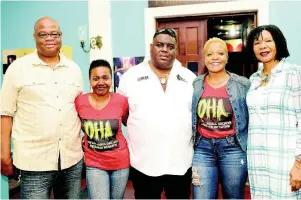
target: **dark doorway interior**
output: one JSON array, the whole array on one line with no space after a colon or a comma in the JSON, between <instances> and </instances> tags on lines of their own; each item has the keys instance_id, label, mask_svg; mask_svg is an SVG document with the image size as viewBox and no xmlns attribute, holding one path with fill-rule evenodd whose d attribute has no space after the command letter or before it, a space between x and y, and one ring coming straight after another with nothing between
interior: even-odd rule
<instances>
[{"instance_id":1,"label":"dark doorway interior","mask_svg":"<svg viewBox=\"0 0 301 200\"><path fill-rule=\"evenodd\" d=\"M229 59L226 68L229 71L249 78L251 74L257 70L257 65L255 66L254 64L248 63L246 56L246 42L248 33L255 27L256 21L254 14L242 14L240 15L225 16L215 17L209 18L207 24L208 35L208 39L214 37L220 38L226 42L229 54Z\"/></svg>"},{"instance_id":2,"label":"dark doorway interior","mask_svg":"<svg viewBox=\"0 0 301 200\"><path fill-rule=\"evenodd\" d=\"M227 45L229 53L229 59L226 68L229 71L249 78L257 69L257 65L249 63L248 59L246 59L246 42L248 33L256 26L256 12L252 12L248 13L234 13L221 15L207 16L194 16L174 18L167 18L157 19L157 28L168 27L175 29L178 35L178 52L176 58L181 62L183 66L189 69L198 76L208 71L204 65L203 46L208 39L214 37L218 37L225 41Z\"/></svg>"}]
</instances>

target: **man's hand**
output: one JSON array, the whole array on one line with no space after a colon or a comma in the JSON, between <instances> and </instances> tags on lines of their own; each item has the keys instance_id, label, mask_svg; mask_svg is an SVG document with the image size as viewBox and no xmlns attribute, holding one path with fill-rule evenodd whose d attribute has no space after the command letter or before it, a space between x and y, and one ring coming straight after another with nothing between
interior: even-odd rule
<instances>
[{"instance_id":1,"label":"man's hand","mask_svg":"<svg viewBox=\"0 0 301 200\"><path fill-rule=\"evenodd\" d=\"M11 155L11 140L10 142L11 136L12 126L13 122L13 118L10 116L1 116L1 160L1 174L5 176L13 175L13 167Z\"/></svg>"},{"instance_id":2,"label":"man's hand","mask_svg":"<svg viewBox=\"0 0 301 200\"><path fill-rule=\"evenodd\" d=\"M1 174L5 176L8 176L13 175L14 171L13 172L13 167L12 158L10 157L6 157L8 158L1 157Z\"/></svg>"},{"instance_id":3,"label":"man's hand","mask_svg":"<svg viewBox=\"0 0 301 200\"><path fill-rule=\"evenodd\" d=\"M299 190L301 187L301 163L297 161L296 160L290 172L290 179L291 191L294 191L292 192Z\"/></svg>"}]
</instances>

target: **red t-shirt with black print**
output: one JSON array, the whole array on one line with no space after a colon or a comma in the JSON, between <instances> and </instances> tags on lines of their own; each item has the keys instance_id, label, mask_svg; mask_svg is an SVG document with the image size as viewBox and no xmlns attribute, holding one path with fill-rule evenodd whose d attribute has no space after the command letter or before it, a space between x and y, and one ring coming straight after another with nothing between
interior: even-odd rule
<instances>
[{"instance_id":1,"label":"red t-shirt with black print","mask_svg":"<svg viewBox=\"0 0 301 200\"><path fill-rule=\"evenodd\" d=\"M75 101L76 108L82 123L82 129L84 133L85 161L86 166L98 168L106 170L115 170L128 168L130 164L129 157L129 152L126 140L122 133L122 120L127 120L129 106L128 103L127 98L119 94L114 93L110 93L110 99L107 105L103 109L99 110L91 106L88 98L90 93L78 96Z\"/></svg>"},{"instance_id":2,"label":"red t-shirt with black print","mask_svg":"<svg viewBox=\"0 0 301 200\"><path fill-rule=\"evenodd\" d=\"M207 83L207 80L205 80L204 85L205 86L204 91L198 103L197 109L198 123L198 133L207 138L223 138L229 136L234 135L235 131L234 122L234 115L226 89L226 85L218 88L214 88Z\"/></svg>"}]
</instances>

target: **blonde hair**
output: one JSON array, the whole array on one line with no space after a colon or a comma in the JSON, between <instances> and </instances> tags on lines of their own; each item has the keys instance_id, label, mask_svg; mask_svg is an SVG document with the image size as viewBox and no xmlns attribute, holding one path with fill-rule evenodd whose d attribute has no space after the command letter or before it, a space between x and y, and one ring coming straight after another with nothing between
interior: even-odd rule
<instances>
[{"instance_id":1,"label":"blonde hair","mask_svg":"<svg viewBox=\"0 0 301 200\"><path fill-rule=\"evenodd\" d=\"M203 55L205 55L206 51L207 51L210 44L216 42L221 44L223 48L224 52L225 51L227 58L228 56L228 51L226 43L221 39L216 37L212 37L214 38L210 38L209 41L208 39L203 48Z\"/></svg>"}]
</instances>

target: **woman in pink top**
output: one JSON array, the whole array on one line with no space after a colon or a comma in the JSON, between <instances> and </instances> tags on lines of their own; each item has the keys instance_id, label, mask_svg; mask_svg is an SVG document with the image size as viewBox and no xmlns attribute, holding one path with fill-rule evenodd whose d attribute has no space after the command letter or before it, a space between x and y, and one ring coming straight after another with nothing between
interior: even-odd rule
<instances>
[{"instance_id":1,"label":"woman in pink top","mask_svg":"<svg viewBox=\"0 0 301 200\"><path fill-rule=\"evenodd\" d=\"M90 85L93 91L93 92L82 95L77 98L75 102L76 108L82 123L82 130L85 132L84 139L85 159L87 184L89 196L92 199L121 199L123 198L129 174L129 152L126 140L122 133L122 123L126 124L128 113L128 103L127 98L119 94L111 93L110 90L112 83L112 70L110 64L104 60L94 60L90 66L89 73Z\"/></svg>"}]
</instances>

